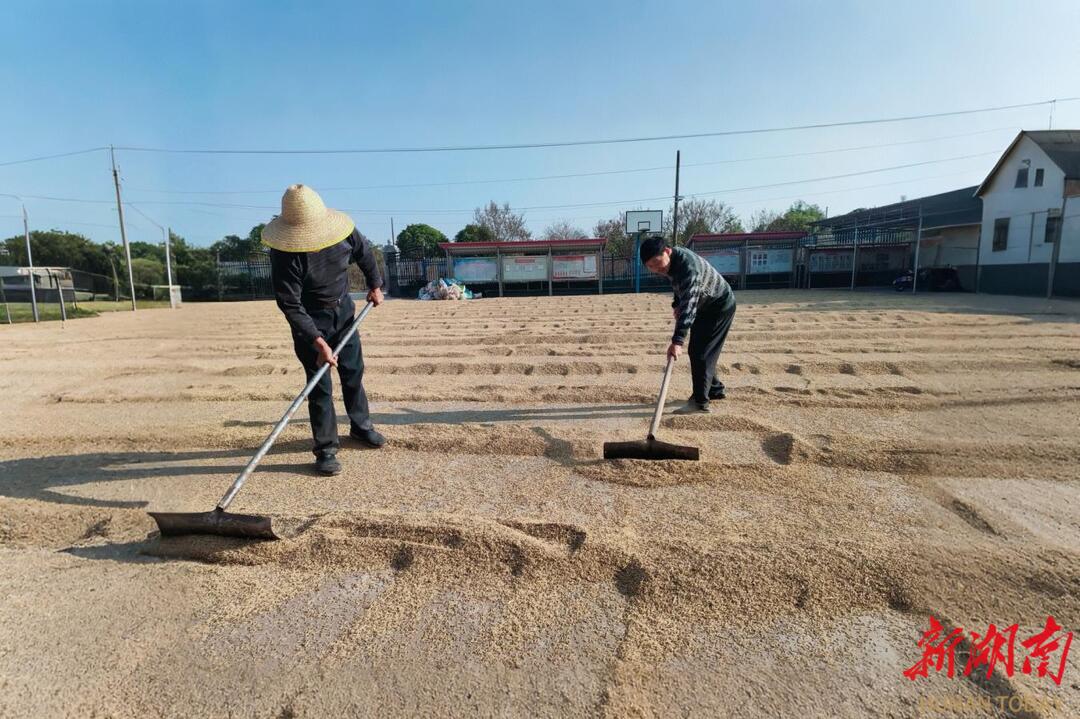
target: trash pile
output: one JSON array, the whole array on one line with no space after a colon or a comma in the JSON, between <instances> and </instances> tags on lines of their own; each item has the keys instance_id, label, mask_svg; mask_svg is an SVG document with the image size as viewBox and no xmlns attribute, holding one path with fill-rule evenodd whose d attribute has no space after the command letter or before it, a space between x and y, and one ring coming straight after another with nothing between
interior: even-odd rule
<instances>
[{"instance_id":1,"label":"trash pile","mask_svg":"<svg viewBox=\"0 0 1080 719\"><path fill-rule=\"evenodd\" d=\"M474 293L466 287L464 283L454 278L440 279L430 282L420 291L418 296L420 300L467 300L481 297L480 293Z\"/></svg>"}]
</instances>

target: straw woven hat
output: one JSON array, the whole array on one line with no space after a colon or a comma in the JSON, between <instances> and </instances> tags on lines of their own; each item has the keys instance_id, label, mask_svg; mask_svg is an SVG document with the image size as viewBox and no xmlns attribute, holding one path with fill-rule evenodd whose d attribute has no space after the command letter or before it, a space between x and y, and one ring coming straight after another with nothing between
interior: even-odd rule
<instances>
[{"instance_id":1,"label":"straw woven hat","mask_svg":"<svg viewBox=\"0 0 1080 719\"><path fill-rule=\"evenodd\" d=\"M321 250L336 244L349 236L355 227L353 220L343 212L327 208L319 195L311 188L301 184L294 184L287 188L281 200L281 213L265 226L262 232L262 243L270 247L284 252L312 252Z\"/></svg>"}]
</instances>

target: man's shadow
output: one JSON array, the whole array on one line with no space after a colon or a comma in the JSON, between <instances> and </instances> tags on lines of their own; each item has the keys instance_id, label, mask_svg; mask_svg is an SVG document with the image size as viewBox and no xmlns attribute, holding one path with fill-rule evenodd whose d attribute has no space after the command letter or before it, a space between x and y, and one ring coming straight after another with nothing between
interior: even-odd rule
<instances>
[{"instance_id":1,"label":"man's shadow","mask_svg":"<svg viewBox=\"0 0 1080 719\"><path fill-rule=\"evenodd\" d=\"M450 410L439 409L427 410L404 407L398 412L373 413L371 417L374 425L399 426L417 424L511 423L525 423L543 421L570 421L627 418L638 418L651 416L654 405L634 404L616 405L600 405L579 407L551 408L458 409ZM274 422L255 420L229 420L224 423L224 427L270 427ZM349 418L345 415L338 415L338 424L349 425ZM294 417L292 423L307 423L308 419Z\"/></svg>"},{"instance_id":2,"label":"man's shadow","mask_svg":"<svg viewBox=\"0 0 1080 719\"><path fill-rule=\"evenodd\" d=\"M103 499L75 495L63 490L82 485L161 478L194 478L211 475L222 476L222 492L254 452L254 447L197 451L104 452L16 459L0 461L0 496L78 506L126 509L143 509L149 502ZM310 440L293 440L275 445L267 456L310 450ZM308 464L266 462L260 465L259 470L286 471L307 474L312 473ZM214 461L223 459L236 460L226 464Z\"/></svg>"}]
</instances>

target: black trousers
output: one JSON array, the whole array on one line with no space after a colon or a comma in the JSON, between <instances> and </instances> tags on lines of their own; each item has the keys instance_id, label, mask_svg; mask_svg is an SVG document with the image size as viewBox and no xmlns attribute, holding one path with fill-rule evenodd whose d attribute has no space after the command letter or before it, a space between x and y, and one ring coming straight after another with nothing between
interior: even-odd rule
<instances>
[{"instance_id":1,"label":"black trousers","mask_svg":"<svg viewBox=\"0 0 1080 719\"><path fill-rule=\"evenodd\" d=\"M732 292L729 300L723 303L717 302L700 307L691 329L688 349L693 383L693 400L702 404L708 404L711 394L725 389L723 383L716 377L716 365L734 318L736 307L735 297Z\"/></svg>"},{"instance_id":2,"label":"black trousers","mask_svg":"<svg viewBox=\"0 0 1080 719\"><path fill-rule=\"evenodd\" d=\"M338 355L338 372L346 409L353 429L372 429L367 397L362 383L364 367L359 333L355 333ZM313 389L307 400L314 442L313 452L317 455L325 451L336 452L340 446L333 397L332 372L327 371ZM346 297L337 307L307 311L332 348L336 346L351 325L354 318L355 306L351 298ZM294 335L294 350L304 368L308 382L317 371L318 353L312 344Z\"/></svg>"}]
</instances>

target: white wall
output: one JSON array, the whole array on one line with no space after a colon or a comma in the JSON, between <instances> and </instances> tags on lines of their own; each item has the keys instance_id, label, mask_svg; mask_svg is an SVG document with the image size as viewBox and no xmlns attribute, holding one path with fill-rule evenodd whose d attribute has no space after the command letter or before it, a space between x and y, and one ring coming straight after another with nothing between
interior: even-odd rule
<instances>
[{"instance_id":1,"label":"white wall","mask_svg":"<svg viewBox=\"0 0 1080 719\"><path fill-rule=\"evenodd\" d=\"M1047 212L1050 208L1061 210L1065 175L1034 142L1025 135L1002 164L989 187L983 195L983 218L981 231L979 263L983 265L1006 264L1046 263L1050 260L1053 244L1044 242ZM1080 258L1080 225L1075 218L1066 221L1065 235L1059 260L1063 262L1072 257ZM1006 217L1010 218L1007 250L993 252L994 220ZM1017 173L1025 159L1030 160L1028 188L1015 188ZM1036 169L1044 169L1044 183L1042 187L1034 187ZM1080 212L1080 202L1073 200L1065 214Z\"/></svg>"}]
</instances>

